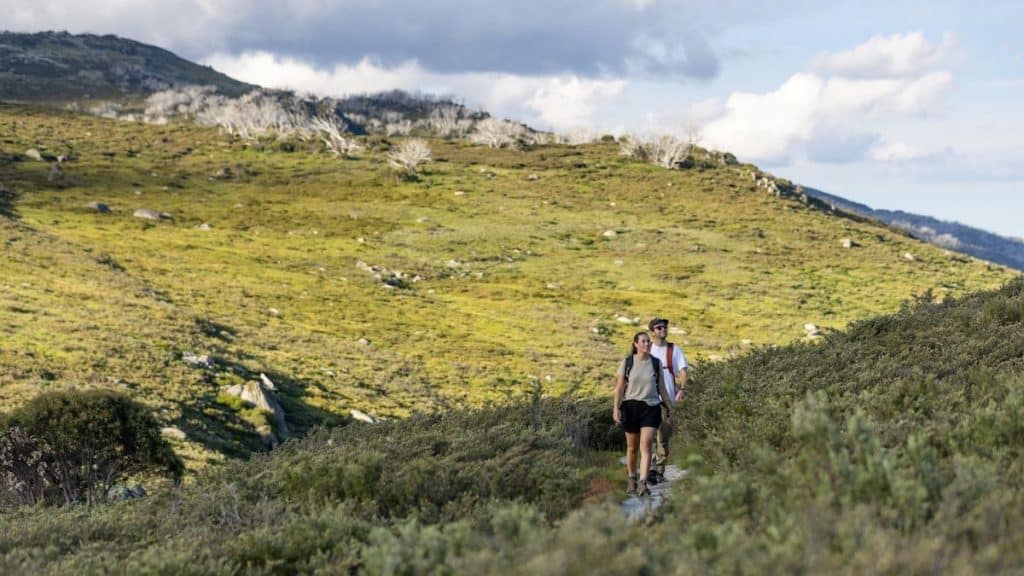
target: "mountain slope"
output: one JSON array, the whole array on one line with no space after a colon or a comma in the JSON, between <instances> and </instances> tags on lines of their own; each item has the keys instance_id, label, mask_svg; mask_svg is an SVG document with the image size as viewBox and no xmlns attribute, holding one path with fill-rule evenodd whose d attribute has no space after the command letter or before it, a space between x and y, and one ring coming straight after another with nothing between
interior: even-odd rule
<instances>
[{"instance_id":1,"label":"mountain slope","mask_svg":"<svg viewBox=\"0 0 1024 576\"><path fill-rule=\"evenodd\" d=\"M0 569L9 573L172 572L552 574L730 573L1017 574L1024 566L1024 284L1019 278L996 291L938 303L923 301L832 334L821 344L758 350L737 360L698 367L684 411L677 459L691 471L669 502L642 522L628 523L616 504L625 481L617 464L612 481L593 466L621 453L621 432L610 426L607 401L535 400L486 411L455 410L441 415L323 431L256 459L204 475L182 490L161 489L145 500L69 510L36 509L0 516Z\"/></svg>"},{"instance_id":2,"label":"mountain slope","mask_svg":"<svg viewBox=\"0 0 1024 576\"><path fill-rule=\"evenodd\" d=\"M807 195L816 198L842 210L877 220L906 231L916 237L941 247L1014 268L1018 270L1024 270L1024 240L1005 237L955 222L942 221L932 217L901 211L880 210L811 188L805 187L803 189Z\"/></svg>"},{"instance_id":3,"label":"mountain slope","mask_svg":"<svg viewBox=\"0 0 1024 576\"><path fill-rule=\"evenodd\" d=\"M136 359L122 362L114 342L144 318L124 315L108 296L94 299L97 308L86 317L75 312L75 297L57 297L53 267L42 267L20 296L49 303L24 312L0 307L2 323L19 327L15 337L22 348L51 348L74 326L88 325L90 337L76 340L78 356L46 355L33 359L33 371L8 347L0 364L3 405L16 405L34 390L71 385L107 386L118 379L139 384L134 394L169 409L164 422L182 427L198 449L215 447L203 418L218 419L231 408L216 401L220 390L263 371L281 386L290 423L302 427L357 408L379 417L502 401L542 388L547 393L605 394L612 368L633 334L655 313L673 319L674 338L697 363L728 356L757 345L779 345L804 337L806 322L833 329L888 310L929 289L940 298L998 285L1013 275L1003 268L948 253L876 225L837 218L790 199L774 197L753 185L750 165L671 171L621 158L616 143L496 150L455 141L431 141L434 159L416 181L397 181L385 162L385 152L397 142L365 136L366 151L357 159L339 160L325 153L319 143L299 140L250 144L227 138L216 131L187 125L151 126L0 104L0 166L19 224L106 262L82 269L84 284L94 274L148 288L178 311L172 323L152 326L171 341L154 347L142 336ZM50 166L23 154L29 148L70 158L52 182ZM224 363L205 372L185 365L185 353L223 357ZM131 216L139 208L171 213L171 220L149 221ZM13 272L2 262L0 274L34 276L29 257ZM46 314L68 319L59 327L35 321ZM163 368L141 375L132 367L135 361ZM113 209L106 215L84 207L102 201Z\"/></svg>"},{"instance_id":4,"label":"mountain slope","mask_svg":"<svg viewBox=\"0 0 1024 576\"><path fill-rule=\"evenodd\" d=\"M225 95L238 96L257 87L233 79L210 68L198 65L157 47L110 35L100 36L88 34L74 35L64 32L18 33L0 31L0 100L43 102L66 102L83 100L126 99L144 98L153 92L186 85L210 85Z\"/></svg>"}]
</instances>

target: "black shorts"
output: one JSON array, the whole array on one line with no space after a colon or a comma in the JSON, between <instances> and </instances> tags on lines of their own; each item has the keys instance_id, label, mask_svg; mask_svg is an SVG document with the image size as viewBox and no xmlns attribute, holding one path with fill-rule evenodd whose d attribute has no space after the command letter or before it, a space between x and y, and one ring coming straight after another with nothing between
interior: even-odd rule
<instances>
[{"instance_id":1,"label":"black shorts","mask_svg":"<svg viewBox=\"0 0 1024 576\"><path fill-rule=\"evenodd\" d=\"M639 433L641 428L647 427L656 429L660 427L662 419L661 409L660 405L651 406L644 402L635 400L627 400L620 405L620 409L622 416L622 426L625 432L632 433Z\"/></svg>"}]
</instances>

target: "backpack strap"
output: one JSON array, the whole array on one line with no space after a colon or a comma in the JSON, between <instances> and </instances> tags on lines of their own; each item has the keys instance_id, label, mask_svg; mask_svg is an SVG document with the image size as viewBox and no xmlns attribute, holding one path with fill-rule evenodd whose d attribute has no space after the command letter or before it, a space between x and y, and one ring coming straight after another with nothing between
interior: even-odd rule
<instances>
[{"instance_id":1,"label":"backpack strap","mask_svg":"<svg viewBox=\"0 0 1024 576\"><path fill-rule=\"evenodd\" d=\"M666 367L674 380L676 376L675 368L673 364L674 356L674 344L668 341L666 348Z\"/></svg>"},{"instance_id":2,"label":"backpack strap","mask_svg":"<svg viewBox=\"0 0 1024 576\"><path fill-rule=\"evenodd\" d=\"M634 356L631 354L625 358L624 376L627 381L628 381L630 373L633 367L634 361ZM657 379L661 371L661 364L658 358L652 355L648 357L651 359L652 367L654 371L655 381Z\"/></svg>"}]
</instances>

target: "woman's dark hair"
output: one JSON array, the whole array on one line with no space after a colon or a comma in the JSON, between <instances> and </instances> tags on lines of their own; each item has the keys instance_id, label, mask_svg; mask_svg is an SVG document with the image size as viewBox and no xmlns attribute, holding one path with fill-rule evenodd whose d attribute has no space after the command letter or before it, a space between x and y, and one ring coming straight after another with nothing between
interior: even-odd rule
<instances>
[{"instance_id":1,"label":"woman's dark hair","mask_svg":"<svg viewBox=\"0 0 1024 576\"><path fill-rule=\"evenodd\" d=\"M631 354L635 355L637 352L636 343L638 339L641 335L650 337L646 331L640 331L633 336L631 347Z\"/></svg>"}]
</instances>

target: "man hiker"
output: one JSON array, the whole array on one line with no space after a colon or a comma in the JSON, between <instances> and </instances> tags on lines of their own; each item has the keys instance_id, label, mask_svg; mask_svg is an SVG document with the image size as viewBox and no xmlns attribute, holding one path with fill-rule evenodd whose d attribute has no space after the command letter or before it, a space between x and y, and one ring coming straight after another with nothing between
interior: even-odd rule
<instances>
[{"instance_id":1,"label":"man hiker","mask_svg":"<svg viewBox=\"0 0 1024 576\"><path fill-rule=\"evenodd\" d=\"M648 325L651 332L652 340L650 355L659 359L663 370L665 387L669 398L664 399L674 407L685 397L685 388L687 383L688 365L681 347L667 340L669 320L655 316ZM656 449L648 480L653 485L663 480L669 452L669 444L671 436L680 419L678 411L674 420L672 416L665 414L657 433Z\"/></svg>"}]
</instances>

